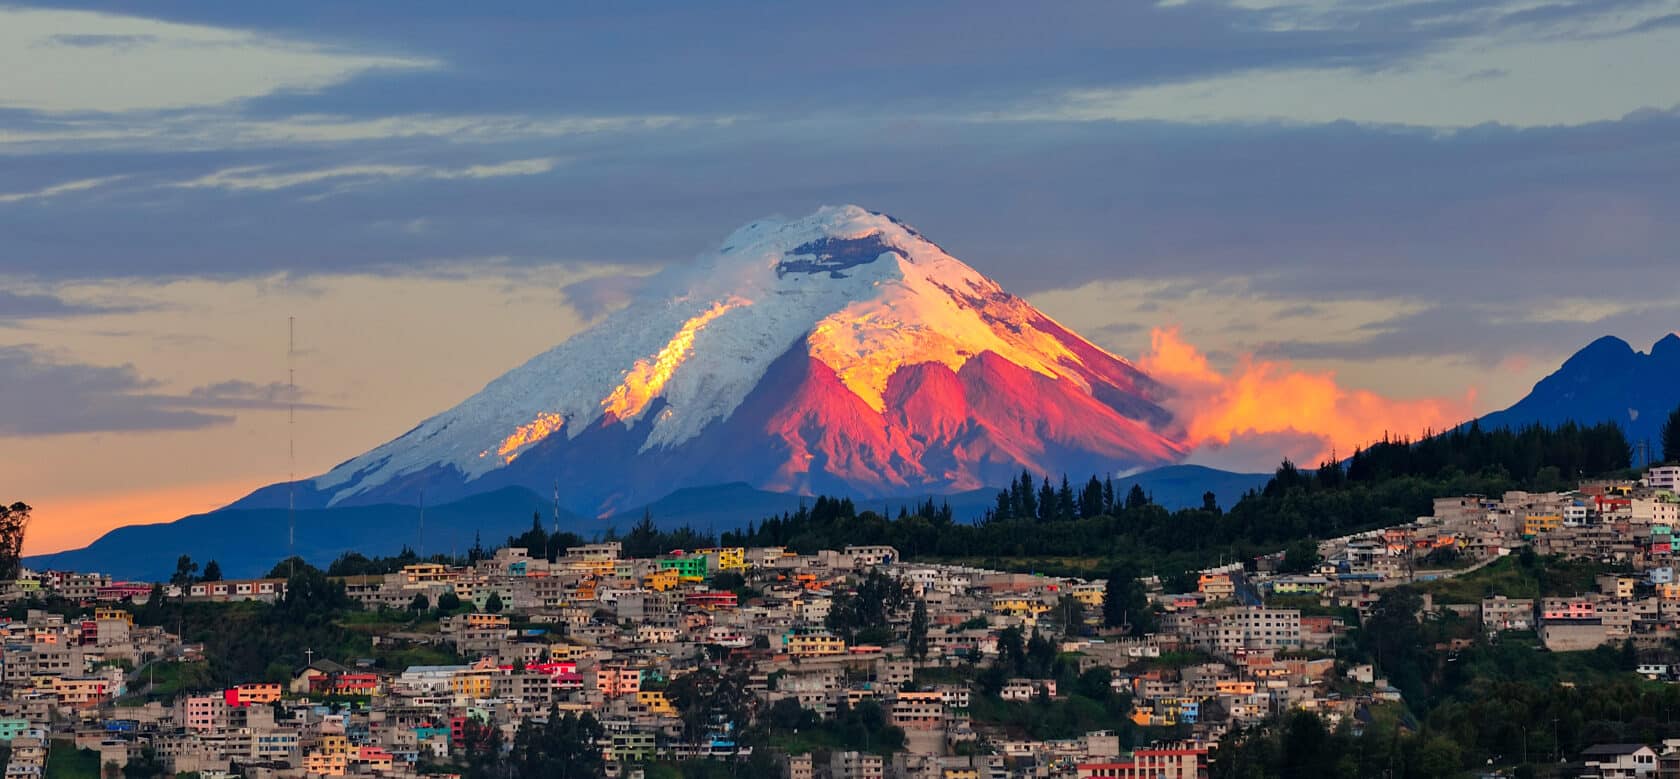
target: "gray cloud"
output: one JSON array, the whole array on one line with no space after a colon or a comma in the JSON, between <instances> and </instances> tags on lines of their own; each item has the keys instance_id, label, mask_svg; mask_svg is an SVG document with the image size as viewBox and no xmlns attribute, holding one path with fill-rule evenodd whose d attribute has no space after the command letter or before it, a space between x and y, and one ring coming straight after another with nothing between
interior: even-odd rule
<instances>
[{"instance_id":1,"label":"gray cloud","mask_svg":"<svg viewBox=\"0 0 1680 779\"><path fill-rule=\"evenodd\" d=\"M70 302L54 295L42 293L21 293L0 289L0 322L34 319L46 319L116 313L126 313L138 310L136 306L115 306Z\"/></svg>"},{"instance_id":2,"label":"gray cloud","mask_svg":"<svg viewBox=\"0 0 1680 779\"><path fill-rule=\"evenodd\" d=\"M159 392L159 382L140 375L133 365L105 366L65 361L30 345L0 346L0 386L5 390L5 402L0 404L0 436L44 436L76 433L193 430L234 422L234 416L227 411L284 409L288 404L285 385L229 381L197 388L182 396ZM297 406L305 410L321 410L329 407L306 403Z\"/></svg>"},{"instance_id":3,"label":"gray cloud","mask_svg":"<svg viewBox=\"0 0 1680 779\"><path fill-rule=\"evenodd\" d=\"M1296 359L1357 360L1414 357L1461 357L1489 367L1514 354L1556 357L1567 355L1606 333L1620 335L1636 345L1653 342L1669 332L1680 329L1680 303L1652 303L1595 317L1557 318L1543 306L1530 308L1512 305L1440 305L1365 326L1350 340L1298 341L1266 345L1258 351L1262 356Z\"/></svg>"},{"instance_id":4,"label":"gray cloud","mask_svg":"<svg viewBox=\"0 0 1680 779\"><path fill-rule=\"evenodd\" d=\"M619 308L628 303L635 294L646 286L650 277L645 275L613 274L588 278L562 287L561 292L564 302L576 310L584 318L590 320Z\"/></svg>"}]
</instances>

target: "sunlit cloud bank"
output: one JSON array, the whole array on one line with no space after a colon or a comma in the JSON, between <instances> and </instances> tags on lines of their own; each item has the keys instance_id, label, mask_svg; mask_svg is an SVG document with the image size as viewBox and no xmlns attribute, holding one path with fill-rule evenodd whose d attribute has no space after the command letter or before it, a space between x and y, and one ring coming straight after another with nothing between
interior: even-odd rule
<instances>
[{"instance_id":1,"label":"sunlit cloud bank","mask_svg":"<svg viewBox=\"0 0 1680 779\"><path fill-rule=\"evenodd\" d=\"M1288 362L1261 360L1245 355L1231 371L1221 372L1194 346L1183 340L1176 328L1153 329L1150 352L1139 360L1140 367L1175 389L1177 394L1168 404L1184 422L1189 443L1195 448L1191 460L1211 465L1256 467L1252 456L1262 451L1312 466L1336 454L1345 456L1359 447L1386 437L1417 436L1427 431L1443 429L1472 417L1475 394L1473 388L1462 398L1391 399L1373 391L1342 386L1335 373L1299 370Z\"/></svg>"}]
</instances>

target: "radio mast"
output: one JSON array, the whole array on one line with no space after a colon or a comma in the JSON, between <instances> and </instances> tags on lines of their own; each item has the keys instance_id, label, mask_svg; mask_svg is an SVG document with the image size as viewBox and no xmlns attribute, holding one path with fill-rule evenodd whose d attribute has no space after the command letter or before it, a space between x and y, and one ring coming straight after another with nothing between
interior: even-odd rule
<instances>
[{"instance_id":1,"label":"radio mast","mask_svg":"<svg viewBox=\"0 0 1680 779\"><path fill-rule=\"evenodd\" d=\"M296 397L294 361L295 357L295 316L288 316L288 340L287 357L288 441L288 557L291 574L295 574L295 415Z\"/></svg>"}]
</instances>

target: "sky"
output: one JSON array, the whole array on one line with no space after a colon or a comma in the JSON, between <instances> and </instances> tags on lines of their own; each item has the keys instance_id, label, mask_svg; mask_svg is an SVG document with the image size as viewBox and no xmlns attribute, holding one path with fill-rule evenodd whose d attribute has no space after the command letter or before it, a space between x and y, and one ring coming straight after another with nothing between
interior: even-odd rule
<instances>
[{"instance_id":1,"label":"sky","mask_svg":"<svg viewBox=\"0 0 1680 779\"><path fill-rule=\"evenodd\" d=\"M620 305L641 277L704 252L749 220L849 202L893 214L1098 344L1197 386L1198 462L1261 469L1292 448L1310 457L1330 438L1301 442L1301 432L1334 428L1338 446L1409 424L1442 422L1507 406L1575 349L1606 333L1646 348L1680 321L1680 0L1167 0L1163 2L689 3L299 3L0 4L0 499L36 506L27 552L78 547L114 525L167 520L220 506L263 484L315 474L393 437ZM1305 387L1330 394L1324 404L1278 407ZM288 385L288 317L295 317L294 384Z\"/></svg>"}]
</instances>

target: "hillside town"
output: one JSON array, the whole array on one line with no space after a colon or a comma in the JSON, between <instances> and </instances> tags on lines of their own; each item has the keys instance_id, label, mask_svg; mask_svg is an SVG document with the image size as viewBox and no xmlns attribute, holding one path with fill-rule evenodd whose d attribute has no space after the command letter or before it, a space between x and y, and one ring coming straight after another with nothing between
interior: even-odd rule
<instances>
[{"instance_id":1,"label":"hillside town","mask_svg":"<svg viewBox=\"0 0 1680 779\"><path fill-rule=\"evenodd\" d=\"M397 667L373 658L319 656L253 679L182 673L214 659L163 625L142 626L136 617L155 597L186 604L280 603L288 597L288 579L119 582L95 573L25 571L3 589L15 618L5 620L0 740L10 744L6 777L41 778L61 750L116 769L139 762L197 776L407 776L460 773L475 750L506 751L532 722L589 721L588 746L607 775L636 777L654 760L772 760L786 778L1200 778L1222 735L1288 711L1314 711L1331 728L1360 729L1404 702L1405 693L1368 663L1343 660L1347 639L1391 588L1409 584L1425 593L1415 617L1459 619L1497 641L1528 635L1552 653L1623 647L1640 661L1629 676L1673 682L1680 668L1663 660L1680 624L1672 535L1680 520L1680 466L1653 467L1638 481L1591 481L1572 491L1437 499L1431 517L1201 571L1187 580L1105 581L903 560L892 546L855 546L800 555L782 547L713 547L634 559L614 540L570 546L549 559L511 544L469 564L414 562L390 573L340 577L333 583L367 615L414 615L372 638L374 646L424 646L456 662ZM1668 776L1680 771L1680 742L1601 745L1570 756L1579 776ZM1532 596L1497 590L1497 578L1467 598L1461 586L1529 554L1584 564L1581 590ZM1052 734L1009 713L1027 711L1076 723ZM756 719L773 733L768 743L743 744L742 733ZM865 743L835 736L840 721L857 722ZM159 670L214 683L159 685Z\"/></svg>"}]
</instances>

